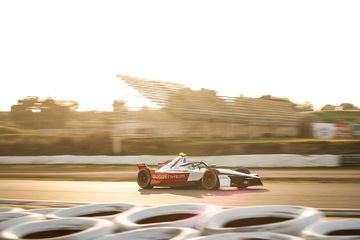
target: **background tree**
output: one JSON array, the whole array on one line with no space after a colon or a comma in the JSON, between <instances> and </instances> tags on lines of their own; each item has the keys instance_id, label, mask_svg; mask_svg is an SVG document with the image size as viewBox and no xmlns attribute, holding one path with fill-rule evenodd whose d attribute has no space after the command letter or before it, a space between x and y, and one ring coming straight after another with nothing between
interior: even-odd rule
<instances>
[{"instance_id":1,"label":"background tree","mask_svg":"<svg viewBox=\"0 0 360 240\"><path fill-rule=\"evenodd\" d=\"M71 112L75 111L78 107L78 102L71 100L55 100L51 98L41 99L39 97L32 96L22 99L18 100L17 105L12 105L11 110L11 116L13 121L18 125L25 128L59 128L64 127L67 120L69 119Z\"/></svg>"},{"instance_id":2,"label":"background tree","mask_svg":"<svg viewBox=\"0 0 360 240\"><path fill-rule=\"evenodd\" d=\"M349 103L343 103L339 105L344 109L342 110L358 110L359 108L353 104Z\"/></svg>"},{"instance_id":3,"label":"background tree","mask_svg":"<svg viewBox=\"0 0 360 240\"><path fill-rule=\"evenodd\" d=\"M273 101L286 103L290 103L295 110L297 108L297 104L293 102L287 98L283 97L278 97L270 95L263 95L258 99L268 100Z\"/></svg>"},{"instance_id":4,"label":"background tree","mask_svg":"<svg viewBox=\"0 0 360 240\"><path fill-rule=\"evenodd\" d=\"M280 97L278 97L270 95L262 95L260 98L260 99L267 100L282 102L285 102L292 103L288 98Z\"/></svg>"},{"instance_id":5,"label":"background tree","mask_svg":"<svg viewBox=\"0 0 360 240\"><path fill-rule=\"evenodd\" d=\"M127 107L126 106L126 101L122 100L115 100L114 99L112 107L113 105L114 119L112 120L119 121L129 120L129 112Z\"/></svg>"},{"instance_id":6,"label":"background tree","mask_svg":"<svg viewBox=\"0 0 360 240\"><path fill-rule=\"evenodd\" d=\"M122 112L127 111L127 109L125 105L126 103L126 101L122 100L117 100L113 101L113 112Z\"/></svg>"},{"instance_id":7,"label":"background tree","mask_svg":"<svg viewBox=\"0 0 360 240\"><path fill-rule=\"evenodd\" d=\"M307 101L305 101L305 102L301 104L297 104L296 106L296 110L297 109L300 111L313 111L314 106L313 105L311 102Z\"/></svg>"},{"instance_id":8,"label":"background tree","mask_svg":"<svg viewBox=\"0 0 360 240\"><path fill-rule=\"evenodd\" d=\"M336 107L336 106L329 104L326 105L321 108L321 111L334 111Z\"/></svg>"},{"instance_id":9,"label":"background tree","mask_svg":"<svg viewBox=\"0 0 360 240\"><path fill-rule=\"evenodd\" d=\"M39 99L38 97L31 96L27 97L28 98L18 100L18 102L16 105L12 105L11 110L11 117L12 119L17 125L25 128L30 127L30 128L37 124L35 114L33 114L33 110L35 112L34 108Z\"/></svg>"},{"instance_id":10,"label":"background tree","mask_svg":"<svg viewBox=\"0 0 360 240\"><path fill-rule=\"evenodd\" d=\"M359 110L360 108L351 103L343 103L338 106L333 105L329 104L326 105L321 108L322 111L331 111L340 110L338 109L343 110Z\"/></svg>"}]
</instances>

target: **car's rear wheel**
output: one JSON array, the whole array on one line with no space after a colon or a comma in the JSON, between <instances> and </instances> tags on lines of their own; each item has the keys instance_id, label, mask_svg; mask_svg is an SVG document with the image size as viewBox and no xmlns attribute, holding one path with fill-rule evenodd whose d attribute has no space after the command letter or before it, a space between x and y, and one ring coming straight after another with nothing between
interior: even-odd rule
<instances>
[{"instance_id":1,"label":"car's rear wheel","mask_svg":"<svg viewBox=\"0 0 360 240\"><path fill-rule=\"evenodd\" d=\"M147 169L143 169L139 171L137 179L137 182L140 187L144 189L148 189L154 187L150 184L151 180L151 175L149 170Z\"/></svg>"},{"instance_id":2,"label":"car's rear wheel","mask_svg":"<svg viewBox=\"0 0 360 240\"><path fill-rule=\"evenodd\" d=\"M205 172L204 175L201 180L202 187L207 190L215 190L219 188L219 180L217 175L215 171L211 170L209 170Z\"/></svg>"}]
</instances>

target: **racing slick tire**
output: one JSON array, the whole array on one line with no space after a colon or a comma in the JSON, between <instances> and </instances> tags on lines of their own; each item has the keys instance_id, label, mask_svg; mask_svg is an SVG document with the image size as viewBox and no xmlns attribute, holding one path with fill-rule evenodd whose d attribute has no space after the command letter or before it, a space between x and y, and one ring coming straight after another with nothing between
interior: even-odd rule
<instances>
[{"instance_id":1,"label":"racing slick tire","mask_svg":"<svg viewBox=\"0 0 360 240\"><path fill-rule=\"evenodd\" d=\"M25 211L17 211L13 212L6 212L0 213L0 232L15 225L31 221L33 221L45 219L45 217L41 214L25 212Z\"/></svg>"},{"instance_id":2,"label":"racing slick tire","mask_svg":"<svg viewBox=\"0 0 360 240\"><path fill-rule=\"evenodd\" d=\"M22 224L16 225L3 231L0 236L0 239L5 240L39 239L56 240L93 240L106 235L114 232L114 224L110 221L101 219L85 218L64 218L58 219L37 221L27 222Z\"/></svg>"},{"instance_id":3,"label":"racing slick tire","mask_svg":"<svg viewBox=\"0 0 360 240\"><path fill-rule=\"evenodd\" d=\"M201 185L204 189L209 190L215 190L219 189L220 186L218 177L215 171L213 170L209 170L205 172L201 180Z\"/></svg>"},{"instance_id":4,"label":"racing slick tire","mask_svg":"<svg viewBox=\"0 0 360 240\"><path fill-rule=\"evenodd\" d=\"M46 215L46 217L51 218L56 218L79 217L91 217L102 219L111 220L117 215L136 207L136 204L124 203L100 203L98 204L93 204L78 206L71 207L69 208L61 209L50 214Z\"/></svg>"},{"instance_id":5,"label":"racing slick tire","mask_svg":"<svg viewBox=\"0 0 360 240\"><path fill-rule=\"evenodd\" d=\"M338 239L336 240L345 239L360 239L360 220L356 219L346 219L342 220L338 220L324 221L316 223L308 227L302 232L302 236L307 239L312 240L329 240Z\"/></svg>"},{"instance_id":6,"label":"racing slick tire","mask_svg":"<svg viewBox=\"0 0 360 240\"><path fill-rule=\"evenodd\" d=\"M298 235L307 227L317 222L322 218L323 214L316 209L308 207L287 205L271 205L267 206L241 207L221 211L210 216L206 219L198 224L198 228L206 235L230 232L269 232L282 233L292 235Z\"/></svg>"},{"instance_id":7,"label":"racing slick tire","mask_svg":"<svg viewBox=\"0 0 360 240\"><path fill-rule=\"evenodd\" d=\"M137 182L140 187L144 189L149 189L154 187L150 184L151 180L151 174L149 170L147 169L141 169L138 173Z\"/></svg>"},{"instance_id":8,"label":"racing slick tire","mask_svg":"<svg viewBox=\"0 0 360 240\"><path fill-rule=\"evenodd\" d=\"M242 233L230 233L218 234L207 236L193 238L190 240L225 240L223 239L230 240L250 239L263 240L305 240L302 238L285 234L274 233L268 232L244 232Z\"/></svg>"},{"instance_id":9,"label":"racing slick tire","mask_svg":"<svg viewBox=\"0 0 360 240\"><path fill-rule=\"evenodd\" d=\"M26 212L35 213L37 213L45 215L46 219L47 217L47 215L56 211L63 209L64 208L42 208L38 209L26 210Z\"/></svg>"},{"instance_id":10,"label":"racing slick tire","mask_svg":"<svg viewBox=\"0 0 360 240\"><path fill-rule=\"evenodd\" d=\"M6 207L0 207L0 213L9 212L23 211L24 210L20 208Z\"/></svg>"},{"instance_id":11,"label":"racing slick tire","mask_svg":"<svg viewBox=\"0 0 360 240\"><path fill-rule=\"evenodd\" d=\"M206 218L210 214L219 211L221 208L215 205L196 203L198 204L176 204L164 205L155 207L141 208L135 208L117 216L112 220L115 224L115 228L117 232L133 230L141 228L156 227L181 227L194 228L198 223Z\"/></svg>"},{"instance_id":12,"label":"racing slick tire","mask_svg":"<svg viewBox=\"0 0 360 240\"><path fill-rule=\"evenodd\" d=\"M191 238L199 236L199 231L190 228L174 227L154 227L150 228L145 228L128 231L120 233L113 234L97 239L98 240L130 240L128 239L145 240L163 239L172 240L187 240Z\"/></svg>"},{"instance_id":13,"label":"racing slick tire","mask_svg":"<svg viewBox=\"0 0 360 240\"><path fill-rule=\"evenodd\" d=\"M239 168L235 170L235 171L247 174L250 174L250 171L248 169L244 168Z\"/></svg>"}]
</instances>

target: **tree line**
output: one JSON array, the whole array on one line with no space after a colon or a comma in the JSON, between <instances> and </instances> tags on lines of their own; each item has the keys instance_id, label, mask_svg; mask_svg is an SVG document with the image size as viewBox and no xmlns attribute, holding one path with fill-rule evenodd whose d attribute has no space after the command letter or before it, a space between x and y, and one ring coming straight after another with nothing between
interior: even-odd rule
<instances>
[{"instance_id":1,"label":"tree line","mask_svg":"<svg viewBox=\"0 0 360 240\"><path fill-rule=\"evenodd\" d=\"M78 108L78 102L71 100L56 100L50 97L43 99L36 96L30 96L23 99L19 99L16 104L12 105L11 110L11 119L18 127L35 129L44 128L63 128L68 120L71 119L72 115ZM247 98L242 95L230 103L217 95L216 91L205 89L198 90L186 89L172 93L168 99L167 104L164 110L169 111L176 108L190 113L195 112L201 116L202 111L205 114L210 112L214 115L221 115L229 106L229 104L241 104L240 98ZM273 101L288 103L292 106L295 111L313 111L313 104L310 102L299 104L294 103L287 98L273 96L271 95L263 95L258 99ZM321 108L322 111L345 110L360 110L360 108L350 103L343 103L338 106L327 104ZM113 112L127 112L126 102L122 100L115 100L113 103ZM144 108L139 111L146 111L148 108Z\"/></svg>"},{"instance_id":2,"label":"tree line","mask_svg":"<svg viewBox=\"0 0 360 240\"><path fill-rule=\"evenodd\" d=\"M76 111L79 105L76 101L70 100L55 100L50 97L45 99L41 99L35 96L30 96L23 99L18 100L16 104L11 106L11 117L14 122L19 126L26 128L38 129L39 128L59 128L64 127L72 112Z\"/></svg>"},{"instance_id":3,"label":"tree line","mask_svg":"<svg viewBox=\"0 0 360 240\"><path fill-rule=\"evenodd\" d=\"M360 110L360 108L359 107L354 105L355 104L347 103L343 103L338 106L329 104L326 105L321 108L322 111L326 111L343 110Z\"/></svg>"}]
</instances>

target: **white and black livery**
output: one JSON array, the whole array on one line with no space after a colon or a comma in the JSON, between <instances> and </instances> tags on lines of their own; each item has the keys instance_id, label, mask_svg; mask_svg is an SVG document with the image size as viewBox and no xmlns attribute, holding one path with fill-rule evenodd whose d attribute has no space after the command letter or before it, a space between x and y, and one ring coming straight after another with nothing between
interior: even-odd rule
<instances>
[{"instance_id":1,"label":"white and black livery","mask_svg":"<svg viewBox=\"0 0 360 240\"><path fill-rule=\"evenodd\" d=\"M245 168L239 168L235 170L215 168L213 165L209 165L203 161L199 162L187 162L186 155L180 152L179 156L174 159L158 164L158 169L151 169L144 163L138 163L137 165L139 169L137 180L139 186L144 189L156 186L183 187L201 187L208 190L213 190L218 189L221 187L235 187L242 189L252 186L263 186L262 182L260 178L257 174L251 174L249 170Z\"/></svg>"}]
</instances>

